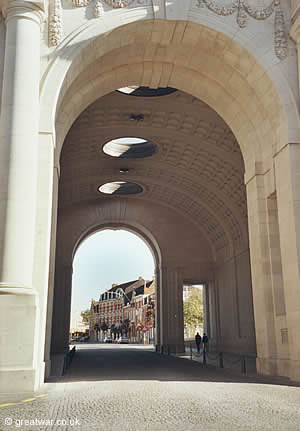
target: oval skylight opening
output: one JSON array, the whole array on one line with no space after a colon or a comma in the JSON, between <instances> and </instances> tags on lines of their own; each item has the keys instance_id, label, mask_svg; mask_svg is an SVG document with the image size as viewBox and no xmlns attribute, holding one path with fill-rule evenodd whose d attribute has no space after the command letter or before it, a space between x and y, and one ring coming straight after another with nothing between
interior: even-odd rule
<instances>
[{"instance_id":1,"label":"oval skylight opening","mask_svg":"<svg viewBox=\"0 0 300 431\"><path fill-rule=\"evenodd\" d=\"M123 87L117 90L118 91L122 93L130 95L131 94L139 87L135 86L130 86L128 87Z\"/></svg>"},{"instance_id":2,"label":"oval skylight opening","mask_svg":"<svg viewBox=\"0 0 300 431\"><path fill-rule=\"evenodd\" d=\"M154 154L156 150L156 145L150 141L143 138L137 137L122 137L110 141L104 145L103 150L104 153L110 156L118 158L139 158L148 157Z\"/></svg>"},{"instance_id":3,"label":"oval skylight opening","mask_svg":"<svg viewBox=\"0 0 300 431\"><path fill-rule=\"evenodd\" d=\"M116 182L107 183L102 185L98 187L98 191L101 193L111 195L129 195L141 193L143 189L139 184L120 181L114 181Z\"/></svg>"},{"instance_id":4,"label":"oval skylight opening","mask_svg":"<svg viewBox=\"0 0 300 431\"><path fill-rule=\"evenodd\" d=\"M168 95L173 93L177 91L177 89L175 88L169 87L151 88L143 86L129 86L127 87L123 87L118 89L117 91L127 95L141 97L158 97Z\"/></svg>"},{"instance_id":5,"label":"oval skylight opening","mask_svg":"<svg viewBox=\"0 0 300 431\"><path fill-rule=\"evenodd\" d=\"M136 137L121 137L123 138L118 138L113 140L113 142L117 144L128 145L133 145L137 144L146 143L147 141L147 140L142 138Z\"/></svg>"}]
</instances>

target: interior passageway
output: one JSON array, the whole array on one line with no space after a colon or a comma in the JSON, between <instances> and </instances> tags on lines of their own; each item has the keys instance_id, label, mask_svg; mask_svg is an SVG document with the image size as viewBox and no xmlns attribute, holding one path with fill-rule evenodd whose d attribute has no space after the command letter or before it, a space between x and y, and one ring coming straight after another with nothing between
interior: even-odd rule
<instances>
[{"instance_id":1,"label":"interior passageway","mask_svg":"<svg viewBox=\"0 0 300 431\"><path fill-rule=\"evenodd\" d=\"M151 250L155 261L155 277L157 286L156 333L156 347L174 352L184 352L183 286L205 282L205 327L214 349L256 354L247 216L246 188L244 182L245 165L240 147L231 129L217 113L205 103L189 94L174 88L168 91L151 90L141 87L138 94L114 91L100 98L86 108L75 121L67 134L60 157L61 172L59 185L57 241L56 246L56 265L51 352L56 355L68 351L68 321L62 317L69 306L71 293L71 274L74 256L79 244L92 233L105 228L127 229L143 238Z\"/></svg>"}]
</instances>

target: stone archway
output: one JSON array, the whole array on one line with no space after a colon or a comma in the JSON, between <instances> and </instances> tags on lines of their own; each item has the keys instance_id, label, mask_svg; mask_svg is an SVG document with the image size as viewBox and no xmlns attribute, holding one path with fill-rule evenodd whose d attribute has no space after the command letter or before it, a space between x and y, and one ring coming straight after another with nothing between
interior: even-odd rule
<instances>
[{"instance_id":1,"label":"stone archway","mask_svg":"<svg viewBox=\"0 0 300 431\"><path fill-rule=\"evenodd\" d=\"M271 291L276 288L272 281L272 272L276 265L271 259L279 259L269 255L270 239L270 230L266 221L267 213L258 211L258 206L276 191L276 186L272 179L274 172L273 158L287 144L298 128L298 119L293 107L295 102L284 100L283 93L279 94L270 77L256 59L237 43L223 34L203 26L191 23L175 22L150 22L145 22L129 24L114 30L102 39L100 35L78 51L79 55L74 57L74 50L71 66L60 74L62 81L56 108L56 160L58 161L62 144L68 130L79 113L97 98L126 85L171 86L187 92L207 103L225 120L233 132L240 146L245 165L245 181L247 186L250 245L252 249L251 258L252 281L255 287L254 294L254 302L258 355L258 370L264 373L285 374L287 369L286 350L277 334L286 331L287 322L283 316L275 318ZM261 315L268 316L267 322L262 320ZM268 269L260 263L268 261ZM50 128L54 117L50 115ZM280 298L284 297L281 285ZM137 36L127 39L128 34Z\"/></svg>"},{"instance_id":2,"label":"stone archway","mask_svg":"<svg viewBox=\"0 0 300 431\"><path fill-rule=\"evenodd\" d=\"M76 252L81 244L92 235L103 230L125 230L139 237L146 245L152 255L155 268L156 288L156 294L157 298L156 305L156 344L160 345L160 283L161 261L161 255L159 247L154 237L143 225L135 224L130 225L122 222L108 223L106 222L102 223L99 219L95 224L90 221L82 223L77 223L73 230L73 234L63 238L58 235L58 246L63 245L63 251L56 256L56 268L53 317L51 316L52 325L48 325L47 331L52 333L47 335L47 340L51 341L51 345L46 345L45 350L47 355L46 362L47 366L46 373L47 378L51 372L51 362L50 350L52 356L57 355L63 359L63 354L69 350L69 330L70 322L71 302L73 263ZM58 372L52 368L52 372Z\"/></svg>"},{"instance_id":3,"label":"stone archway","mask_svg":"<svg viewBox=\"0 0 300 431\"><path fill-rule=\"evenodd\" d=\"M160 328L157 339L157 346L169 347L173 351L181 351L183 347L183 321L182 292L183 280L197 268L196 274L201 273L205 279L211 279L210 263L212 259L209 243L195 227L191 228L189 221L182 218L169 208L159 206L152 210L150 205L138 200L126 199L102 202L96 201L87 204L74 206L60 214L57 235L56 269L54 299L54 306L52 323L52 354L63 354L68 348L68 336L72 265L74 252L82 240L92 233L102 228L113 227L128 229L145 240L152 251L156 265L157 294L159 298L157 302L157 327ZM189 256L188 264L182 260L188 246L192 251L197 249L200 240L204 248L197 256ZM170 227L166 233L166 223L170 223ZM181 232L176 229L179 225L183 227ZM181 247L176 247L177 241L181 244ZM46 360L49 366L50 355ZM159 216L160 222L156 221ZM47 330L51 330L50 325Z\"/></svg>"}]
</instances>

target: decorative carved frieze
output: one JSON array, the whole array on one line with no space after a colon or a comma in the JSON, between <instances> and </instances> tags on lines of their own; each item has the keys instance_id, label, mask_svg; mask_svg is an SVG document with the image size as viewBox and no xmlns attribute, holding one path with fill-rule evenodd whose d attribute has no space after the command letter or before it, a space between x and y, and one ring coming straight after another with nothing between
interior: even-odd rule
<instances>
[{"instance_id":1,"label":"decorative carved frieze","mask_svg":"<svg viewBox=\"0 0 300 431\"><path fill-rule=\"evenodd\" d=\"M103 0L105 3L113 8L123 8L128 6L134 2L136 0ZM91 0L72 0L73 6L78 7L82 7L87 6L90 2L91 4ZM96 0L95 3L96 3L95 8L95 15L100 12L102 5L100 0ZM101 15L96 15L99 16Z\"/></svg>"},{"instance_id":2,"label":"decorative carved frieze","mask_svg":"<svg viewBox=\"0 0 300 431\"><path fill-rule=\"evenodd\" d=\"M288 54L288 40L283 11L281 7L280 0L272 0L269 6L262 8L256 8L249 5L248 0L231 0L231 2L228 0L226 5L222 4L223 0L197 0L197 6L200 8L207 8L212 12L221 16L229 16L236 13L238 26L242 28L247 26L249 18L250 17L256 20L261 21L268 19L275 12L275 28L274 32L275 50L276 56L281 60L285 59ZM60 42L63 36L62 23L62 11L61 0L53 0L50 4L50 10L52 8L49 21L49 42L51 46L57 46ZM127 7L137 1L137 4L145 4L146 0L94 0L94 15L97 18L102 16L104 12L103 2L114 9ZM93 0L72 0L73 7L84 7L90 4Z\"/></svg>"},{"instance_id":3,"label":"decorative carved frieze","mask_svg":"<svg viewBox=\"0 0 300 431\"><path fill-rule=\"evenodd\" d=\"M72 0L73 6L76 7L82 7L87 6L90 2L92 0Z\"/></svg>"},{"instance_id":4,"label":"decorative carved frieze","mask_svg":"<svg viewBox=\"0 0 300 431\"><path fill-rule=\"evenodd\" d=\"M286 58L288 54L288 43L286 29L284 20L284 16L282 10L281 11L280 9L276 11L275 16L275 51L278 58L282 60Z\"/></svg>"},{"instance_id":5,"label":"decorative carved frieze","mask_svg":"<svg viewBox=\"0 0 300 431\"><path fill-rule=\"evenodd\" d=\"M105 3L113 8L121 8L126 7L133 3L136 0L104 0Z\"/></svg>"},{"instance_id":6,"label":"decorative carved frieze","mask_svg":"<svg viewBox=\"0 0 300 431\"><path fill-rule=\"evenodd\" d=\"M49 25L49 44L52 46L57 46L60 42L62 38L63 34L62 21L62 11L61 0L54 0L52 13L50 14Z\"/></svg>"},{"instance_id":7,"label":"decorative carved frieze","mask_svg":"<svg viewBox=\"0 0 300 431\"><path fill-rule=\"evenodd\" d=\"M61 0L50 0L49 9L50 7L49 20L49 46L57 46L60 42L62 38L63 34L62 23L62 9ZM120 8L128 7L136 1L138 5L147 3L147 0L71 0L73 7L80 8L87 6L94 1L94 15L96 19L102 16L104 12L104 3L111 7L115 9Z\"/></svg>"},{"instance_id":8,"label":"decorative carved frieze","mask_svg":"<svg viewBox=\"0 0 300 431\"><path fill-rule=\"evenodd\" d=\"M270 5L264 8L255 8L249 5L248 0L232 0L230 4L221 6L218 0L197 0L197 5L200 9L206 7L212 12L221 16L228 16L237 13L237 22L240 27L243 28L247 26L249 17L261 21L268 19L275 11L275 52L278 58L282 60L288 55L288 43L286 27L285 28L284 14L281 8L280 0L275 0L271 1Z\"/></svg>"}]
</instances>

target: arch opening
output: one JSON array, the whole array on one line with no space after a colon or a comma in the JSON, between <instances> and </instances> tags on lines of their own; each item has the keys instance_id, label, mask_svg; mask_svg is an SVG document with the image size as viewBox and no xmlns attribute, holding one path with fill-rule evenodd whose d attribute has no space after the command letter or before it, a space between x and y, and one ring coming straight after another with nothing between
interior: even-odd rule
<instances>
[{"instance_id":1,"label":"arch opening","mask_svg":"<svg viewBox=\"0 0 300 431\"><path fill-rule=\"evenodd\" d=\"M131 195L138 194L143 192L143 188L139 184L126 182L124 181L115 181L113 182L107 183L99 186L98 189L99 192L104 194L111 195L119 195L117 196L126 195Z\"/></svg>"},{"instance_id":2,"label":"arch opening","mask_svg":"<svg viewBox=\"0 0 300 431\"><path fill-rule=\"evenodd\" d=\"M122 158L140 158L152 156L155 152L157 147L154 143L148 140L143 138L131 137L123 137L114 139L104 144L103 148L103 152L108 155L113 157Z\"/></svg>"},{"instance_id":3,"label":"arch opening","mask_svg":"<svg viewBox=\"0 0 300 431\"><path fill-rule=\"evenodd\" d=\"M139 343L154 344L155 340L155 328L156 281L154 276L156 264L152 247L144 238L130 230L122 228L114 229L102 227L86 234L75 247L73 263L72 300L70 334L71 345L80 341L121 344ZM80 310L85 321L80 323Z\"/></svg>"},{"instance_id":4,"label":"arch opening","mask_svg":"<svg viewBox=\"0 0 300 431\"><path fill-rule=\"evenodd\" d=\"M120 88L116 91L118 91L126 95L128 95L138 97L158 97L165 96L171 94L176 91L177 91L177 89L169 87L161 87L157 88L157 89L144 86L133 86L135 85L127 87Z\"/></svg>"}]
</instances>

